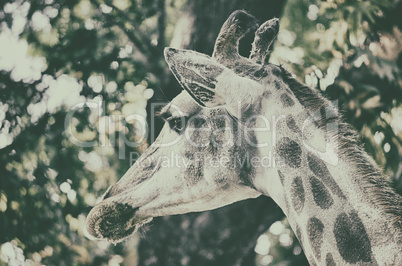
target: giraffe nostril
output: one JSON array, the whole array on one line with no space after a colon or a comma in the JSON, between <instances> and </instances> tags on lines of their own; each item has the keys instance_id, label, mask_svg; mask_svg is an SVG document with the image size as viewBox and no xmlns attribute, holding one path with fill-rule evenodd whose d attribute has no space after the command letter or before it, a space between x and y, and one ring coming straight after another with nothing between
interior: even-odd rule
<instances>
[{"instance_id":1,"label":"giraffe nostril","mask_svg":"<svg viewBox=\"0 0 402 266\"><path fill-rule=\"evenodd\" d=\"M104 223L107 227L109 227L113 225L113 222L109 220L105 220Z\"/></svg>"}]
</instances>

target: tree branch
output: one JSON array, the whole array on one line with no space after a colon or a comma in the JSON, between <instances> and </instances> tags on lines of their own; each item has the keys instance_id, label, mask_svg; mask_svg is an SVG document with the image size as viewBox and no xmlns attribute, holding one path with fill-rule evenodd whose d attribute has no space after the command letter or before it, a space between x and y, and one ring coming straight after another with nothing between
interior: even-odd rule
<instances>
[{"instance_id":1,"label":"tree branch","mask_svg":"<svg viewBox=\"0 0 402 266\"><path fill-rule=\"evenodd\" d=\"M158 0L157 3L159 12L158 21L158 44L157 46L159 51L161 51L164 49L165 45L165 38L166 18L166 13L165 0Z\"/></svg>"}]
</instances>

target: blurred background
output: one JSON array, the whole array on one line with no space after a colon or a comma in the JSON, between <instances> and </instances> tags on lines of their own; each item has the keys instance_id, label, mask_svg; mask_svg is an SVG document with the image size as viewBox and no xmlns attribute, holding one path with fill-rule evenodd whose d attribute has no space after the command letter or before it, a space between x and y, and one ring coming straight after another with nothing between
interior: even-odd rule
<instances>
[{"instance_id":1,"label":"blurred background","mask_svg":"<svg viewBox=\"0 0 402 266\"><path fill-rule=\"evenodd\" d=\"M214 0L1 0L0 5L0 265L308 265L303 252L281 211L270 199L263 197L238 203L209 212L158 218L132 238L116 245L87 239L83 232L86 215L109 185L115 184L133 162L129 155L142 153L156 137L162 124L151 112L151 104L162 105L182 91L171 75L163 58L163 48L167 46L196 50L210 55L220 27L233 10L242 9L249 11L262 22L273 17L280 17L281 28L270 57L270 62L282 65L297 76L299 80L320 91L332 100L337 100L346 121L352 124L359 133L361 143L383 169L387 180L402 194L402 75L402 35L401 28L402 0L345 1L289 0ZM146 133L132 120L124 120L133 113L147 118L151 128ZM241 43L241 53L247 57L252 36ZM76 140L91 144L83 147Z\"/></svg>"}]
</instances>

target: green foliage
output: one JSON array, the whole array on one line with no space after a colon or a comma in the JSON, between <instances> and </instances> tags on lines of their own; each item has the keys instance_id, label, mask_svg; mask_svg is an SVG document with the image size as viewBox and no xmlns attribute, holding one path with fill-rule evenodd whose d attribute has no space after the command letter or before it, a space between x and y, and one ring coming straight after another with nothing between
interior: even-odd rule
<instances>
[{"instance_id":1,"label":"green foliage","mask_svg":"<svg viewBox=\"0 0 402 266\"><path fill-rule=\"evenodd\" d=\"M163 70L161 62L161 50L151 43L157 30L146 23L155 20L157 12L156 1L146 1L141 5L127 1L3 1L0 5L1 37L8 50L1 54L0 89L1 96L0 111L1 124L0 183L0 225L1 261L19 264L28 259L27 263L58 265L92 264L98 265L120 260L120 256L132 251L128 249L135 239L123 245L111 246L85 239L83 230L87 213L98 197L126 171L130 162L129 157L131 152L142 152L147 146L146 139L141 138L144 133L135 120L126 120L128 115L146 115L145 107L153 92L149 87L156 87L158 83L155 77ZM75 139L86 142L94 141L96 145L81 148L69 140ZM72 120L66 120L70 110L75 110ZM8 56L7 53L14 53L18 58ZM70 131L65 131L65 120ZM87 103L80 107L74 105L80 103ZM138 145L126 145L139 141ZM128 160L119 160L122 156Z\"/></svg>"},{"instance_id":2,"label":"green foliage","mask_svg":"<svg viewBox=\"0 0 402 266\"><path fill-rule=\"evenodd\" d=\"M350 123L358 130L366 149L384 169L390 181L394 182L400 194L402 183L398 169L402 152L401 141L402 134L400 125L401 95L402 76L400 62L398 62L399 50L394 47L401 39L401 32L396 26L396 16L388 15L393 7L390 1L289 1L282 19L282 26L280 36L272 56L272 61L285 64L289 68L304 82L309 86L319 89L332 100L337 100L346 121Z\"/></svg>"}]
</instances>

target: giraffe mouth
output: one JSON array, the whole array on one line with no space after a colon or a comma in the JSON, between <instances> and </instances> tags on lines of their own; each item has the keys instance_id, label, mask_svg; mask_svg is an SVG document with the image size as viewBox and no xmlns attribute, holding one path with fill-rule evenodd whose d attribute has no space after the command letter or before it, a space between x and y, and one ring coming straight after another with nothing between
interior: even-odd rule
<instances>
[{"instance_id":1,"label":"giraffe mouth","mask_svg":"<svg viewBox=\"0 0 402 266\"><path fill-rule=\"evenodd\" d=\"M93 208L90 212L87 217L86 230L90 236L96 239L106 239L115 244L122 241L133 234L143 225L151 221L153 217L140 217L136 215L139 208L135 208L127 204L112 202L106 203L102 202Z\"/></svg>"}]
</instances>

